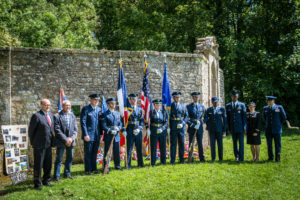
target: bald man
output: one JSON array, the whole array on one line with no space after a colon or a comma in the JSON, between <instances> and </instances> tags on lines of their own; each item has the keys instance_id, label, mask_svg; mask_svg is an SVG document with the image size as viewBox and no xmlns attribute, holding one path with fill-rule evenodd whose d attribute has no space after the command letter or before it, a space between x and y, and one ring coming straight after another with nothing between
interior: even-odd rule
<instances>
[{"instance_id":1,"label":"bald man","mask_svg":"<svg viewBox=\"0 0 300 200\"><path fill-rule=\"evenodd\" d=\"M51 105L50 101L47 99L43 99L40 104L41 110L33 114L30 121L29 128L29 134L30 142L34 150L34 187L37 191L42 189L41 184L41 172L43 167L44 172L42 184L45 186L51 187L53 185L50 184L51 176L52 154L51 147L51 142L54 136L53 134L54 126L54 120L53 115L50 111Z\"/></svg>"}]
</instances>

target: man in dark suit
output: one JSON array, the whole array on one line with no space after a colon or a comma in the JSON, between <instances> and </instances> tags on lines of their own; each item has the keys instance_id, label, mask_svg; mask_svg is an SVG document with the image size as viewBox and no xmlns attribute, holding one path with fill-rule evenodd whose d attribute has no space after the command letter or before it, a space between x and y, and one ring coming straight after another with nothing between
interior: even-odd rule
<instances>
[{"instance_id":1,"label":"man in dark suit","mask_svg":"<svg viewBox=\"0 0 300 200\"><path fill-rule=\"evenodd\" d=\"M172 95L174 100L171 105L170 124L171 132L170 136L171 148L171 164L173 165L175 164L177 147L177 142L178 140L179 151L179 155L180 163L184 164L184 141L186 124L188 119L188 112L186 106L182 103L180 103L180 100L181 92L173 92Z\"/></svg>"},{"instance_id":2,"label":"man in dark suit","mask_svg":"<svg viewBox=\"0 0 300 200\"><path fill-rule=\"evenodd\" d=\"M41 183L41 173L42 167L44 171L43 180L43 185L51 187L52 185L50 184L51 176L52 154L51 147L51 142L54 136L53 134L54 124L53 114L49 111L51 106L49 99L43 99L41 102L41 110L36 113L32 115L29 126L29 134L30 142L33 147L34 151L34 188L38 190L42 190Z\"/></svg>"},{"instance_id":3,"label":"man in dark suit","mask_svg":"<svg viewBox=\"0 0 300 200\"><path fill-rule=\"evenodd\" d=\"M60 169L63 157L64 150L66 149L66 156L64 172L64 177L73 179L72 178L70 170L71 168L73 157L73 148L75 145L75 141L77 134L78 129L77 126L76 119L75 115L71 112L70 113L71 108L71 104L69 100L65 100L62 105L63 109L62 111L54 116L54 128L56 139L56 157L54 169L54 179L56 182L59 181L60 175Z\"/></svg>"},{"instance_id":4,"label":"man in dark suit","mask_svg":"<svg viewBox=\"0 0 300 200\"><path fill-rule=\"evenodd\" d=\"M96 160L97 158L97 154L100 142L101 135L100 130L100 120L101 110L98 106L100 97L100 94L96 93L89 95L90 99L90 104L86 106L81 110L80 121L82 132L82 138L84 141L84 159L85 171L87 175L91 175L92 173L93 172L98 173L97 168Z\"/></svg>"},{"instance_id":5,"label":"man in dark suit","mask_svg":"<svg viewBox=\"0 0 300 200\"><path fill-rule=\"evenodd\" d=\"M236 90L232 90L231 92L231 96L232 102L226 104L226 112L228 124L229 133L231 133L233 142L234 153L236 161L244 161L244 133L246 136L247 128L247 127L246 107L244 103L238 101L240 91ZM238 146L238 142L239 144L239 149Z\"/></svg>"},{"instance_id":6,"label":"man in dark suit","mask_svg":"<svg viewBox=\"0 0 300 200\"><path fill-rule=\"evenodd\" d=\"M126 132L123 132L123 135L126 136L127 142L127 150L128 166L127 166L130 170L131 166L131 162L132 156L131 158L134 142L137 152L138 167L144 167L142 152L142 144L143 146L142 137L142 132L144 125L143 111L141 107L137 106L137 102L138 94L133 94L133 93L128 95L131 106L133 111L132 112L128 119L128 125L126 129Z\"/></svg>"},{"instance_id":7,"label":"man in dark suit","mask_svg":"<svg viewBox=\"0 0 300 200\"><path fill-rule=\"evenodd\" d=\"M272 96L267 96L267 103L268 105L263 108L263 116L266 123L265 128L265 133L267 141L268 153L268 159L269 161L273 161L274 157L272 144L272 140L274 139L275 147L275 161L280 162L281 145L282 125L286 120L287 118L286 114L283 107L280 105L275 104L275 101L276 97Z\"/></svg>"},{"instance_id":8,"label":"man in dark suit","mask_svg":"<svg viewBox=\"0 0 300 200\"><path fill-rule=\"evenodd\" d=\"M212 97L211 99L213 106L208 108L205 114L205 118L204 121L206 121L207 127L207 129L209 133L210 141L211 155L212 161L215 161L216 156L216 152L215 145L216 147L216 142L217 140L219 161L223 161L223 135L225 134L227 121L226 120L226 113L224 108L217 105L219 101L218 97Z\"/></svg>"}]
</instances>

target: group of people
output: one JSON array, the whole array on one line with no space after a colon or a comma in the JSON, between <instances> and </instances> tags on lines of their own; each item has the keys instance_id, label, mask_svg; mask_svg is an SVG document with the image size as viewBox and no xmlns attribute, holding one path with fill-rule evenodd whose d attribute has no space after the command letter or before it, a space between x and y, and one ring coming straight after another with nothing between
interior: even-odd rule
<instances>
[{"instance_id":1,"label":"group of people","mask_svg":"<svg viewBox=\"0 0 300 200\"><path fill-rule=\"evenodd\" d=\"M90 104L82 108L80 116L81 133L84 144L84 168L87 175L97 172L97 154L101 138L103 133L104 148L103 165L105 166L109 160L107 160L111 144L115 170L122 170L120 163L120 134L125 135L127 146L127 168L131 168L131 157L134 144L136 148L138 167L144 167L142 152L142 131L145 126L147 136L150 137L151 155L151 166L155 166L156 161L157 141L159 145L161 164L166 164L166 150L167 136L170 140L170 162L173 166L176 160L177 144L179 149L179 162L184 164L184 147L186 127L189 137L189 145L196 139L198 146L199 160L205 162L202 140L203 136L203 127L205 123L209 134L211 154L211 160L216 161L216 144L217 142L219 162L223 160L223 136L228 131L232 136L235 160L240 162L244 161L244 135L247 135L247 144L250 144L253 157L253 161L259 161L259 146L261 142L260 134L261 114L255 110L256 104L252 102L248 104L249 112L246 112L246 107L244 103L238 101L240 91L234 90L230 92L232 101L224 108L219 105L219 97L211 97L212 107L206 108L199 102L200 92L191 93L193 102L188 105L181 103L181 92L172 92L173 101L170 110L162 109L162 99L156 99L152 101L154 107L150 114L150 121L145 124L142 108L137 105L138 94L129 94L128 97L132 111L125 126L124 122L120 114L116 109L116 98L107 98L108 111L103 112L98 106L101 95L97 93L89 95ZM56 157L54 169L54 181L60 181L60 171L64 150L66 150L66 158L64 172L64 177L71 178L71 168L73 156L73 149L78 130L75 117L71 111L71 103L67 100L63 102L63 110L54 115L49 111L51 105L49 99L42 99L41 104L41 110L32 116L29 127L29 137L34 150L34 185L36 190L41 190L41 185L50 186L52 157L51 148L54 143L52 139L56 138ZM275 161L280 162L282 124L286 119L286 115L282 106L275 104L275 96L267 96L267 105L263 109L263 117L266 123L265 132L267 141L269 161L274 160L272 144L273 138L275 145ZM41 182L41 171L42 167L45 172Z\"/></svg>"}]
</instances>

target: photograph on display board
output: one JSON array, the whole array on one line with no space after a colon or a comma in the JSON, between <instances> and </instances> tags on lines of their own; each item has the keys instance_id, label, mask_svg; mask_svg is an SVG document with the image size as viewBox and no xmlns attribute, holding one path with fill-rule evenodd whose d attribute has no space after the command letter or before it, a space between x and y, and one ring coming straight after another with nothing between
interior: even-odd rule
<instances>
[{"instance_id":1,"label":"photograph on display board","mask_svg":"<svg viewBox=\"0 0 300 200\"><path fill-rule=\"evenodd\" d=\"M5 156L6 158L10 158L11 156L11 151L10 150L6 150L5 152Z\"/></svg>"},{"instance_id":2,"label":"photograph on display board","mask_svg":"<svg viewBox=\"0 0 300 200\"><path fill-rule=\"evenodd\" d=\"M26 142L27 141L27 137L26 136L22 136L22 142Z\"/></svg>"},{"instance_id":3,"label":"photograph on display board","mask_svg":"<svg viewBox=\"0 0 300 200\"><path fill-rule=\"evenodd\" d=\"M25 144L24 143L20 143L19 146L19 148L25 148Z\"/></svg>"},{"instance_id":4,"label":"photograph on display board","mask_svg":"<svg viewBox=\"0 0 300 200\"><path fill-rule=\"evenodd\" d=\"M3 134L9 134L9 133L8 129L3 129Z\"/></svg>"},{"instance_id":5,"label":"photograph on display board","mask_svg":"<svg viewBox=\"0 0 300 200\"><path fill-rule=\"evenodd\" d=\"M21 166L22 170L27 170L27 162L23 163L21 163Z\"/></svg>"},{"instance_id":6,"label":"photograph on display board","mask_svg":"<svg viewBox=\"0 0 300 200\"><path fill-rule=\"evenodd\" d=\"M27 155L27 149L21 149L20 152L21 155Z\"/></svg>"},{"instance_id":7,"label":"photograph on display board","mask_svg":"<svg viewBox=\"0 0 300 200\"><path fill-rule=\"evenodd\" d=\"M14 142L18 142L19 141L19 137L15 136L12 136L12 141Z\"/></svg>"},{"instance_id":8,"label":"photograph on display board","mask_svg":"<svg viewBox=\"0 0 300 200\"><path fill-rule=\"evenodd\" d=\"M11 136L5 136L5 142L11 142Z\"/></svg>"},{"instance_id":9,"label":"photograph on display board","mask_svg":"<svg viewBox=\"0 0 300 200\"><path fill-rule=\"evenodd\" d=\"M11 149L11 144L5 144L5 149Z\"/></svg>"},{"instance_id":10,"label":"photograph on display board","mask_svg":"<svg viewBox=\"0 0 300 200\"><path fill-rule=\"evenodd\" d=\"M12 165L13 163L13 159L12 158L8 158L7 161L7 165Z\"/></svg>"},{"instance_id":11,"label":"photograph on display board","mask_svg":"<svg viewBox=\"0 0 300 200\"><path fill-rule=\"evenodd\" d=\"M11 145L10 143L11 149L17 148L17 143L12 143Z\"/></svg>"},{"instance_id":12,"label":"photograph on display board","mask_svg":"<svg viewBox=\"0 0 300 200\"><path fill-rule=\"evenodd\" d=\"M20 156L20 152L19 149L14 149L14 153L16 157L19 156Z\"/></svg>"},{"instance_id":13,"label":"photograph on display board","mask_svg":"<svg viewBox=\"0 0 300 200\"><path fill-rule=\"evenodd\" d=\"M20 162L27 162L27 156L23 156L21 157L20 158Z\"/></svg>"},{"instance_id":14,"label":"photograph on display board","mask_svg":"<svg viewBox=\"0 0 300 200\"><path fill-rule=\"evenodd\" d=\"M26 128L20 128L20 134L26 134Z\"/></svg>"},{"instance_id":15,"label":"photograph on display board","mask_svg":"<svg viewBox=\"0 0 300 200\"><path fill-rule=\"evenodd\" d=\"M8 168L7 166L8 172L9 174L14 172L14 167L13 166L9 166Z\"/></svg>"}]
</instances>

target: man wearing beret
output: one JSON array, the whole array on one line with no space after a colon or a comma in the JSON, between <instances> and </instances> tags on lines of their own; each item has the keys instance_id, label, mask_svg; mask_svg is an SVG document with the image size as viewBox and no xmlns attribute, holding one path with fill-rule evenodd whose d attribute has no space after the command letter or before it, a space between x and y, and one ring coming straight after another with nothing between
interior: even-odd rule
<instances>
[{"instance_id":1,"label":"man wearing beret","mask_svg":"<svg viewBox=\"0 0 300 200\"><path fill-rule=\"evenodd\" d=\"M91 175L93 171L94 172L97 173L97 163L96 165L97 154L100 142L101 135L100 130L100 125L99 121L100 121L101 110L98 106L100 97L100 94L96 93L89 95L90 100L90 104L86 106L81 110L80 121L82 133L82 138L84 141L84 161L85 171L87 175Z\"/></svg>"},{"instance_id":2,"label":"man wearing beret","mask_svg":"<svg viewBox=\"0 0 300 200\"><path fill-rule=\"evenodd\" d=\"M244 103L238 101L240 91L236 90L232 90L231 92L231 96L232 102L228 103L226 106L226 111L227 117L229 134L230 132L232 135L234 154L236 161L240 161L240 162L244 161L244 134L246 134L247 126L246 107ZM239 144L239 149L238 146L238 142Z\"/></svg>"},{"instance_id":3,"label":"man wearing beret","mask_svg":"<svg viewBox=\"0 0 300 200\"><path fill-rule=\"evenodd\" d=\"M170 124L171 134L170 132L171 150L171 164L173 165L175 164L177 147L177 142L178 140L179 152L179 157L180 163L184 164L184 141L186 124L188 119L188 112L185 105L182 103L180 103L180 100L181 92L173 92L172 95L174 100L171 105Z\"/></svg>"},{"instance_id":4,"label":"man wearing beret","mask_svg":"<svg viewBox=\"0 0 300 200\"><path fill-rule=\"evenodd\" d=\"M224 108L219 106L218 107L219 98L217 97L212 97L211 99L213 106L207 109L205 115L205 120L207 124L207 129L209 133L210 141L211 155L212 161L215 161L216 155L216 149L215 151L216 142L217 140L219 161L223 161L223 134L225 134L227 121L226 120L226 112Z\"/></svg>"},{"instance_id":5,"label":"man wearing beret","mask_svg":"<svg viewBox=\"0 0 300 200\"><path fill-rule=\"evenodd\" d=\"M122 119L119 112L115 111L116 103L116 99L114 98L109 98L106 100L109 109L101 115L101 124L104 131L104 155L103 166L105 167L107 160L106 161L106 156L108 153L111 143L112 143L113 147L113 154L115 169L118 170L123 170L120 166L120 139L119 132L122 128L122 123L123 125ZM113 138L114 138L113 144L112 142Z\"/></svg>"},{"instance_id":6,"label":"man wearing beret","mask_svg":"<svg viewBox=\"0 0 300 200\"><path fill-rule=\"evenodd\" d=\"M198 103L200 95L200 92L194 92L190 94L192 95L193 103L189 104L187 107L189 118L187 122L188 126L189 140L189 146L191 146L192 140L195 134L196 134L197 144L198 142L198 148L199 158L201 162L205 161L203 153L203 143L202 145L203 131L203 121L205 112L205 108L202 104Z\"/></svg>"},{"instance_id":7,"label":"man wearing beret","mask_svg":"<svg viewBox=\"0 0 300 200\"><path fill-rule=\"evenodd\" d=\"M281 145L282 125L286 120L287 119L286 114L283 107L280 105L275 104L275 101L276 97L272 96L266 96L268 105L263 108L263 117L266 123L265 124L265 132L267 141L268 153L268 160L273 162L274 158L272 143L272 142L274 138L275 148L275 161L280 162Z\"/></svg>"},{"instance_id":8,"label":"man wearing beret","mask_svg":"<svg viewBox=\"0 0 300 200\"><path fill-rule=\"evenodd\" d=\"M133 94L133 93L128 95L130 104L131 104L132 110L133 110L128 119L128 126L127 126L125 134L123 133L126 137L127 143L127 150L128 166L127 166L130 170L131 166L131 157L134 143L137 151L137 156L138 166L140 167L144 167L142 152L142 132L144 125L143 111L141 107L137 106L137 102L138 94Z\"/></svg>"}]
</instances>

